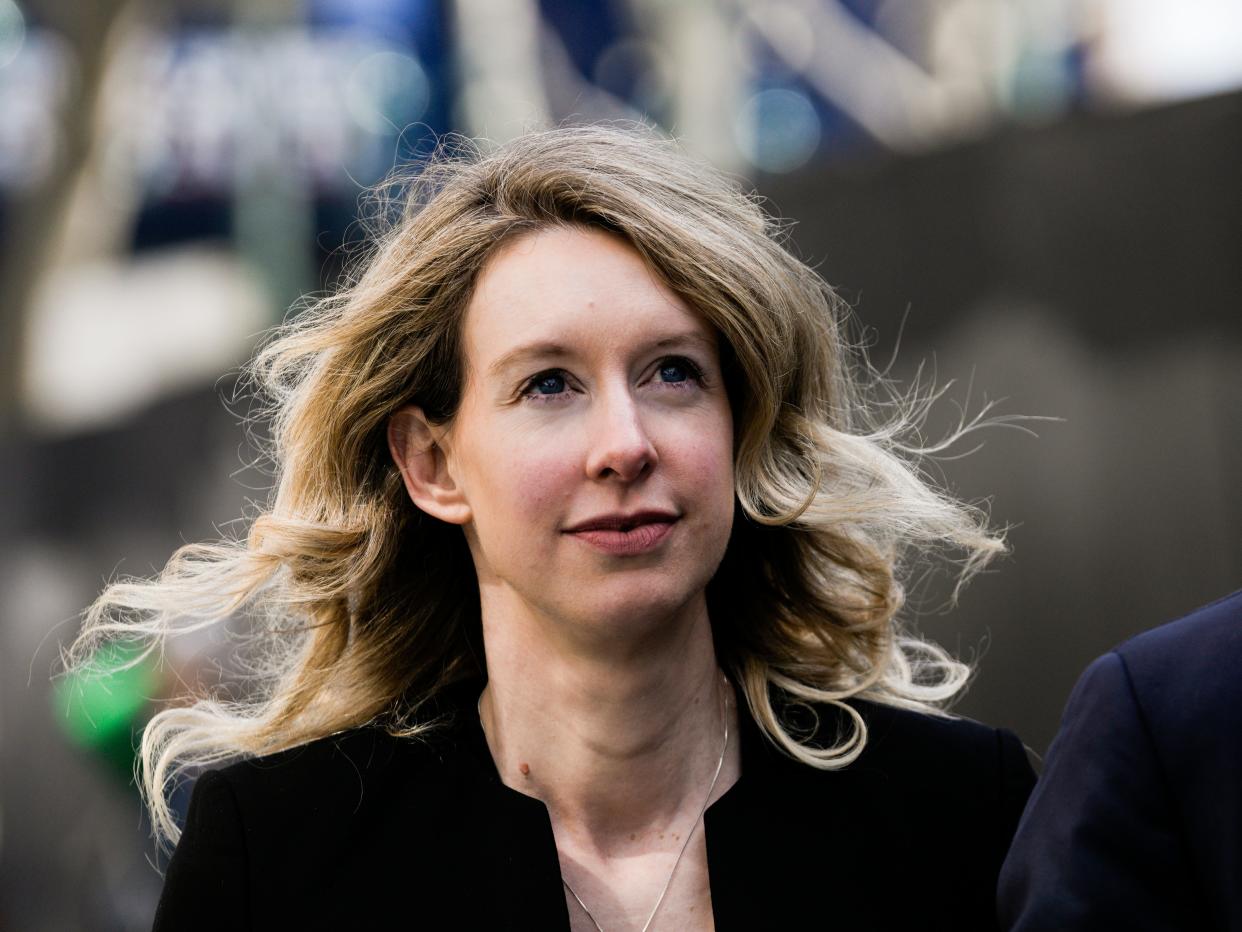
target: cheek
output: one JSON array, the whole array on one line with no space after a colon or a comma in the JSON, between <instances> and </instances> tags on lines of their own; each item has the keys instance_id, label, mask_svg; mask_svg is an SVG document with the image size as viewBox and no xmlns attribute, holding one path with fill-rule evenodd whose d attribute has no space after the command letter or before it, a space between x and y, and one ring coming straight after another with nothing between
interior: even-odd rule
<instances>
[{"instance_id":1,"label":"cheek","mask_svg":"<svg viewBox=\"0 0 1242 932\"><path fill-rule=\"evenodd\" d=\"M530 546L530 537L522 533L563 515L573 489L573 481L579 471L560 445L543 442L530 432L512 433L496 431L491 434L498 441L474 452L474 462L478 464L469 479L466 493L472 507L473 516L481 534L503 544Z\"/></svg>"},{"instance_id":2,"label":"cheek","mask_svg":"<svg viewBox=\"0 0 1242 932\"><path fill-rule=\"evenodd\" d=\"M563 456L536 453L514 458L511 477L518 491L519 500L515 507L532 527L563 514L572 494L573 480L579 476L579 471Z\"/></svg>"},{"instance_id":3,"label":"cheek","mask_svg":"<svg viewBox=\"0 0 1242 932\"><path fill-rule=\"evenodd\" d=\"M708 429L685 432L675 447L678 451L679 470L700 502L700 507L716 521L732 522L734 486L733 451L731 423L726 420L723 425L714 421Z\"/></svg>"},{"instance_id":4,"label":"cheek","mask_svg":"<svg viewBox=\"0 0 1242 932\"><path fill-rule=\"evenodd\" d=\"M710 486L717 489L722 484L732 487L733 468L731 444L708 440L688 443L683 459L684 468L692 473L704 487Z\"/></svg>"},{"instance_id":5,"label":"cheek","mask_svg":"<svg viewBox=\"0 0 1242 932\"><path fill-rule=\"evenodd\" d=\"M731 485L733 474L733 428L731 416L727 405L715 410L709 428L700 433L699 450L698 454L702 459L702 468L709 470L714 477L719 477Z\"/></svg>"}]
</instances>

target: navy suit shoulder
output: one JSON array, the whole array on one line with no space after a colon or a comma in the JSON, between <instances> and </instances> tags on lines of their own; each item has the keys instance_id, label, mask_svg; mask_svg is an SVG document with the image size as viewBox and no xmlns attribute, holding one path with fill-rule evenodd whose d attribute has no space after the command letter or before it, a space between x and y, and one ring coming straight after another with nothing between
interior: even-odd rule
<instances>
[{"instance_id":1,"label":"navy suit shoulder","mask_svg":"<svg viewBox=\"0 0 1242 932\"><path fill-rule=\"evenodd\" d=\"M1000 909L1008 928L1021 930L1238 928L1242 921L1242 796L1242 731L1238 726L1242 691L1236 671L1242 662L1242 593L1234 593L1179 620L1132 638L1092 663L1082 675L1066 706L1061 728L1049 751L1046 767L1022 820L1000 882Z\"/></svg>"},{"instance_id":2,"label":"navy suit shoulder","mask_svg":"<svg viewBox=\"0 0 1242 932\"><path fill-rule=\"evenodd\" d=\"M1242 658L1242 590L1214 602L1180 619L1135 636L1115 649L1123 659L1141 706L1158 720L1152 725L1163 725L1168 718L1202 722L1206 718L1236 720L1237 709L1242 708L1242 677L1237 674ZM1239 735L1239 729L1230 729L1230 736ZM1177 735L1169 734L1160 738L1175 739Z\"/></svg>"},{"instance_id":3,"label":"navy suit shoulder","mask_svg":"<svg viewBox=\"0 0 1242 932\"><path fill-rule=\"evenodd\" d=\"M1138 636L1117 648L1150 740L1160 775L1166 784L1171 813L1178 826L1195 897L1203 905L1205 928L1242 928L1242 672L1242 590L1198 610L1181 619Z\"/></svg>"}]
</instances>

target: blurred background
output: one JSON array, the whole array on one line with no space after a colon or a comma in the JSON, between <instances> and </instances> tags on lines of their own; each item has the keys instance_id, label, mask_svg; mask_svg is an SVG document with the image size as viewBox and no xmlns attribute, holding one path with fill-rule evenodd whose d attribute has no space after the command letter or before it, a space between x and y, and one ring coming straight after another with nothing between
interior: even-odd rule
<instances>
[{"instance_id":1,"label":"blurred background","mask_svg":"<svg viewBox=\"0 0 1242 932\"><path fill-rule=\"evenodd\" d=\"M155 572L178 543L218 536L265 487L228 398L237 368L298 297L332 287L363 190L395 166L422 158L446 131L503 140L527 128L582 119L647 119L682 137L690 149L755 185L775 215L794 221L793 244L851 302L874 361L905 380L922 364L950 389L929 430L998 398L1001 412L1059 418L981 434L977 452L933 466L951 487L1010 527L1011 554L944 611L944 580L918 588L919 628L980 667L960 712L1015 729L1037 753L1047 748L1069 689L1088 660L1121 640L1242 585L1242 6L1234 0L239 0L0 0L0 650L0 927L27 930L148 929L161 882L131 772L133 731L170 687L168 674L146 666L97 684L50 682L57 651L107 577ZM172 666L201 663L201 643L172 648Z\"/></svg>"}]
</instances>

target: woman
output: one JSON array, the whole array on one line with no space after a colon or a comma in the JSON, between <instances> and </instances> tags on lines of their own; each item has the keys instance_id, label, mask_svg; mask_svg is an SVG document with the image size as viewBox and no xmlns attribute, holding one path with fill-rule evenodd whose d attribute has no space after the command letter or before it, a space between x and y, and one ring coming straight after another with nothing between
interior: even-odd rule
<instances>
[{"instance_id":1,"label":"woman","mask_svg":"<svg viewBox=\"0 0 1242 932\"><path fill-rule=\"evenodd\" d=\"M489 154L438 159L404 195L407 207L345 290L300 317L260 354L255 368L273 401L278 486L245 541L182 549L157 580L112 585L92 609L79 653L109 634L163 636L248 612L266 671L245 703L211 698L157 715L143 735L144 785L158 831L178 839L166 798L179 769L245 758L198 779L157 918L158 929L371 927L394 920L409 928L647 929L992 927L995 877L1034 777L1015 737L939 711L963 687L968 669L900 629L901 567L940 545L959 550L967 574L1003 548L974 512L925 483L898 422L876 423L854 386L834 293L780 245L770 220L732 184L646 132L590 127L528 135Z\"/></svg>"}]
</instances>

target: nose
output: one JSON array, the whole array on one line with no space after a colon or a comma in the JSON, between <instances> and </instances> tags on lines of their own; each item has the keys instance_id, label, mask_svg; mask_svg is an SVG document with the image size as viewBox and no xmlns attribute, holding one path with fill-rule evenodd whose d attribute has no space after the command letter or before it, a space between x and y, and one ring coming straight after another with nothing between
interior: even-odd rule
<instances>
[{"instance_id":1,"label":"nose","mask_svg":"<svg viewBox=\"0 0 1242 932\"><path fill-rule=\"evenodd\" d=\"M628 482L639 478L653 469L658 461L657 451L645 428L637 405L627 389L608 393L598 401L593 412L590 430L590 446L586 464L588 476L594 479L616 478Z\"/></svg>"}]
</instances>

